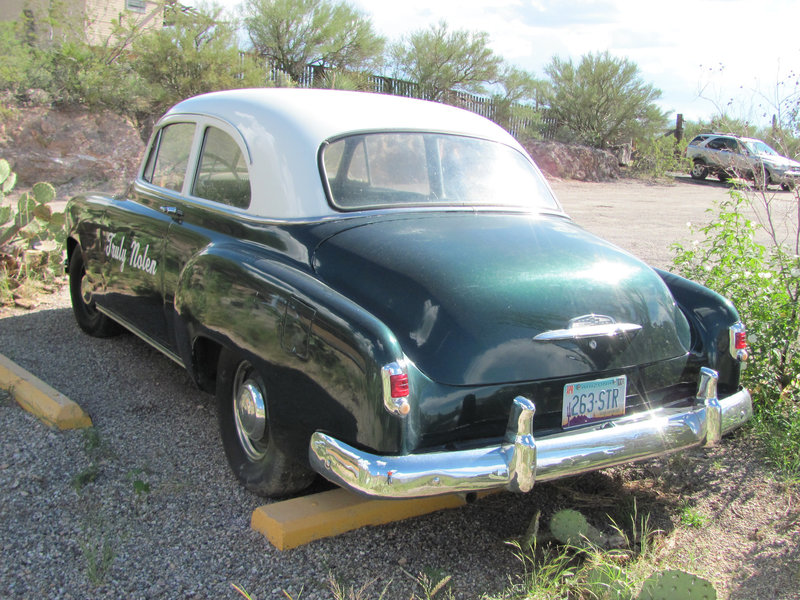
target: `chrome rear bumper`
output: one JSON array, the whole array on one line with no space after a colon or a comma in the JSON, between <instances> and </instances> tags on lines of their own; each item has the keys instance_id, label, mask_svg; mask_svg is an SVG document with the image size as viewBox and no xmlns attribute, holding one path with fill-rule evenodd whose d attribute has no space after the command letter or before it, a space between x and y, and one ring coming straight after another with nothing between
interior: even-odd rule
<instances>
[{"instance_id":1,"label":"chrome rear bumper","mask_svg":"<svg viewBox=\"0 0 800 600\"><path fill-rule=\"evenodd\" d=\"M703 368L695 406L653 410L582 429L534 439L533 433L534 403L522 396L515 399L504 444L476 449L395 456L380 456L364 452L321 432L312 434L309 450L309 459L313 469L338 485L365 495L390 498L413 498L459 492L471 492L501 488L524 492L531 490L535 481L546 481L661 455L694 446L714 444L726 433L746 422L753 415L750 393L744 389L721 400L716 397L717 373Z\"/></svg>"}]
</instances>

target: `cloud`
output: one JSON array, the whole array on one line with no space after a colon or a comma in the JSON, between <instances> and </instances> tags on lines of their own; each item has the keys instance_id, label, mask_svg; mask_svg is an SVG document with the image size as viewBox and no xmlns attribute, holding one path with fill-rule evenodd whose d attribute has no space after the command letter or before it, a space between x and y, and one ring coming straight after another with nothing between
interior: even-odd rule
<instances>
[{"instance_id":1,"label":"cloud","mask_svg":"<svg viewBox=\"0 0 800 600\"><path fill-rule=\"evenodd\" d=\"M539 28L563 28L578 25L606 25L616 22L619 17L619 9L615 2L608 0L579 0L575 2L540 2L527 6L523 3L517 3L517 16L521 22L529 26Z\"/></svg>"}]
</instances>

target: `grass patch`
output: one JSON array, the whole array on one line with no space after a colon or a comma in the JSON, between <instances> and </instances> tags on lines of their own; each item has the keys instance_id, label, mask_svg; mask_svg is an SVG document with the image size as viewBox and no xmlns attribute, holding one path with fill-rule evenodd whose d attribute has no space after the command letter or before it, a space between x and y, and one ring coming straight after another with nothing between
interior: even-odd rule
<instances>
[{"instance_id":1,"label":"grass patch","mask_svg":"<svg viewBox=\"0 0 800 600\"><path fill-rule=\"evenodd\" d=\"M768 459L772 467L778 470L789 482L796 483L800 482L800 409L795 404L762 411L758 414L754 424L754 431L768 451Z\"/></svg>"}]
</instances>

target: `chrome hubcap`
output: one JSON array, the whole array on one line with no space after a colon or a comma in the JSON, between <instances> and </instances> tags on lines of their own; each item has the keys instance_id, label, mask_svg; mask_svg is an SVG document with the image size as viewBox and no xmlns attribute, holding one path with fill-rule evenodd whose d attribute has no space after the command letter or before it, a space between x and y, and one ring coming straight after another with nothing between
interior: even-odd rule
<instances>
[{"instance_id":1,"label":"chrome hubcap","mask_svg":"<svg viewBox=\"0 0 800 600\"><path fill-rule=\"evenodd\" d=\"M263 384L249 363L243 361L239 367L234 380L233 399L233 408L236 431L240 444L247 457L254 462L266 456L266 405L263 390Z\"/></svg>"}]
</instances>

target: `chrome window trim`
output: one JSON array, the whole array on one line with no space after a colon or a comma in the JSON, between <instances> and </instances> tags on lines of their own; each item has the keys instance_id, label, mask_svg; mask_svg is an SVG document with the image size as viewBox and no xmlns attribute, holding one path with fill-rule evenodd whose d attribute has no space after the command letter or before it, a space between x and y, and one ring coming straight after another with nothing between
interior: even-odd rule
<instances>
[{"instance_id":1,"label":"chrome window trim","mask_svg":"<svg viewBox=\"0 0 800 600\"><path fill-rule=\"evenodd\" d=\"M369 129L350 131L335 135L323 141L320 145L317 152L317 162L325 196L330 207L337 212L344 214L367 212L373 214L377 211L397 209L451 208L502 210L509 210L525 212L553 211L558 212L564 212L562 205L538 166L524 149L502 141L476 135L471 135L461 132L442 130L404 128L394 128L390 129ZM395 206L387 205L377 205L373 207L359 207L349 208L338 205L334 200L324 162L324 152L330 144L349 138L368 135L389 134L399 133L420 134L427 134L439 136L451 136L483 141L501 145L517 153L531 166L552 199L553 206L524 206L513 204L403 204Z\"/></svg>"}]
</instances>

